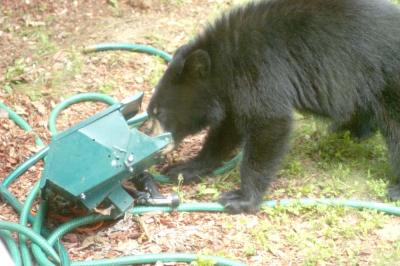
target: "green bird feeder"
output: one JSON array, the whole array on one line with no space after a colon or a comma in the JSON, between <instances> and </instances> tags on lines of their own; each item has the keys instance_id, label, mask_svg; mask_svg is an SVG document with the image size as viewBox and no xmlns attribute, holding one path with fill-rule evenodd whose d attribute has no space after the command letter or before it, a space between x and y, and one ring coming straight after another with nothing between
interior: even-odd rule
<instances>
[{"instance_id":1,"label":"green bird feeder","mask_svg":"<svg viewBox=\"0 0 400 266\"><path fill-rule=\"evenodd\" d=\"M49 151L46 157L44 169L41 180L41 187L45 197L49 190L61 195L68 200L82 203L87 209L92 211L102 203L111 204L117 209L117 213L122 213L133 206L134 199L122 186L123 180L138 178L148 168L158 162L160 151L171 142L171 137L169 133L153 137L147 135L135 128L130 128L129 124L135 124L135 115L139 121L143 119L143 114L138 114L142 99L144 93L138 93L122 102L113 105L54 137L49 146Z\"/></svg>"}]
</instances>

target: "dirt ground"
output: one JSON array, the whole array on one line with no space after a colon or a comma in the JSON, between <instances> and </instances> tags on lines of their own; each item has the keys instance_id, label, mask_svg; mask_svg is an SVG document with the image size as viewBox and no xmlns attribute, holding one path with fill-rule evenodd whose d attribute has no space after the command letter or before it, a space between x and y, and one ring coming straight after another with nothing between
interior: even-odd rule
<instances>
[{"instance_id":1,"label":"dirt ground","mask_svg":"<svg viewBox=\"0 0 400 266\"><path fill-rule=\"evenodd\" d=\"M53 1L27 0L21 1L1 0L0 8L0 99L25 119L46 143L50 142L47 120L51 110L61 100L80 92L102 92L121 100L137 91L145 92L143 108L145 108L154 86L165 68L165 64L161 59L147 55L120 51L85 54L81 53L83 47L102 42L124 42L150 45L170 53L185 42L221 12L242 1L226 0L117 0ZM148 253L180 252L220 256L235 259L250 265L400 265L400 218L371 211L357 211L346 208L310 207L293 206L288 208L266 209L255 215L232 215L221 213L152 213L139 216L128 216L114 224L96 229L70 232L62 239L72 260L96 259ZM386 201L383 191L388 182L385 176L389 176L384 152L379 139L364 145L373 146L373 152L366 154L362 165L347 153L333 156L339 163L321 163L327 154L331 157L331 150L318 149L306 143L321 140L328 145L332 145L329 138L319 132L320 124L307 117L300 117L299 124L304 123L306 129L297 132L293 143L298 148L293 152L266 199L313 197L361 197L369 200ZM4 112L0 112L0 181L37 150L32 133L26 133L9 120ZM216 201L219 193L239 185L238 169L216 177L207 177L199 184L180 186L173 184L162 186L162 192L178 191L186 202L199 201ZM57 124L59 130L65 129L104 108L103 104L83 103L64 110ZM43 166L40 162L11 185L11 190L22 202L40 175ZM181 148L168 157L170 162L191 157L200 146L201 135L186 140ZM0 220L17 221L18 217L6 203L0 200ZM350 146L363 153L365 147L351 142ZM301 151L301 145L312 147L310 151ZM156 265L187 265L172 263L160 263ZM374 164L367 170L361 168L367 164ZM366 181L357 176L370 176ZM203 262L197 262L201 265L210 265ZM350 175L354 181L348 181Z\"/></svg>"}]
</instances>

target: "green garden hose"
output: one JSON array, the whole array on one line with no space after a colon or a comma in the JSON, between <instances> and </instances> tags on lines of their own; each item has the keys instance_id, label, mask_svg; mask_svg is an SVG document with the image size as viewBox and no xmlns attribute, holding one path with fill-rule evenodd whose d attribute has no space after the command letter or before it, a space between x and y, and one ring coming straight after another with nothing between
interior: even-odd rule
<instances>
[{"instance_id":1,"label":"green garden hose","mask_svg":"<svg viewBox=\"0 0 400 266\"><path fill-rule=\"evenodd\" d=\"M107 95L98 93L80 93L82 94L75 95L60 103L53 109L50 115L48 123L48 127L50 132L53 137L57 134L56 124L56 120L60 112L70 106L77 103L89 101L97 101L106 103L110 105L117 103L113 98Z\"/></svg>"},{"instance_id":2,"label":"green garden hose","mask_svg":"<svg viewBox=\"0 0 400 266\"><path fill-rule=\"evenodd\" d=\"M40 235L36 233L31 229L25 226L23 226L19 224L14 223L5 221L0 221L0 230L6 230L20 233L26 235L32 241L36 244L38 244L47 255L53 258L57 261L60 262L59 257L57 253L55 251L44 238Z\"/></svg>"},{"instance_id":3,"label":"green garden hose","mask_svg":"<svg viewBox=\"0 0 400 266\"><path fill-rule=\"evenodd\" d=\"M28 220L28 216L32 207L33 202L35 199L40 189L39 182L37 182L34 186L33 188L28 195L22 209L20 217L20 225L26 227L27 225ZM32 265L32 261L30 256L30 252L26 241L26 237L22 234L20 234L19 237L20 251L21 249L23 264L25 266L30 266Z\"/></svg>"},{"instance_id":4,"label":"green garden hose","mask_svg":"<svg viewBox=\"0 0 400 266\"><path fill-rule=\"evenodd\" d=\"M27 171L31 166L35 164L46 156L48 152L49 147L45 147L42 149L23 163L18 166L15 170L6 177L4 179L1 185L7 188L13 181Z\"/></svg>"},{"instance_id":5,"label":"green garden hose","mask_svg":"<svg viewBox=\"0 0 400 266\"><path fill-rule=\"evenodd\" d=\"M87 53L103 51L120 50L125 50L133 52L146 53L150 55L158 56L167 62L169 62L172 60L172 56L167 53L163 51L150 46L144 45L135 44L123 43L101 43L84 48L84 52Z\"/></svg>"},{"instance_id":6,"label":"green garden hose","mask_svg":"<svg viewBox=\"0 0 400 266\"><path fill-rule=\"evenodd\" d=\"M44 222L45 215L47 206L47 200L42 200L39 205L39 207L36 218L32 225L33 229L36 233L41 234L44 228L42 227ZM32 247L32 252L38 264L42 266L54 266L55 264L49 260L42 250L40 246L33 244ZM69 266L71 262L70 261L68 253L64 247L60 242L56 242L56 249L60 255L61 266ZM47 232L45 235L49 235Z\"/></svg>"},{"instance_id":7,"label":"green garden hose","mask_svg":"<svg viewBox=\"0 0 400 266\"><path fill-rule=\"evenodd\" d=\"M12 259L16 266L20 266L24 265L22 263L21 254L20 252L17 244L9 231L1 230L0 231L0 238L3 239L10 253Z\"/></svg>"},{"instance_id":8,"label":"green garden hose","mask_svg":"<svg viewBox=\"0 0 400 266\"><path fill-rule=\"evenodd\" d=\"M315 206L319 205L336 206L350 207L358 209L369 209L397 216L400 216L400 207L387 204L356 200L323 198L319 199L314 199L305 198L301 199L286 199L266 201L262 203L261 208L275 208L280 206L284 207L299 204L302 206ZM133 214L142 214L148 212L170 212L174 211L183 212L200 212L204 211L209 212L224 212L225 210L221 204L217 203L203 203L181 203L176 209L166 206L138 206L128 211Z\"/></svg>"},{"instance_id":9,"label":"green garden hose","mask_svg":"<svg viewBox=\"0 0 400 266\"><path fill-rule=\"evenodd\" d=\"M6 111L8 115L9 118L16 123L19 127L23 129L27 132L31 132L32 130L31 126L21 117L15 112L2 102L0 100L0 109L2 109ZM35 141L37 146L41 147L45 145L44 144L42 140L37 136L35 136Z\"/></svg>"},{"instance_id":10,"label":"green garden hose","mask_svg":"<svg viewBox=\"0 0 400 266\"><path fill-rule=\"evenodd\" d=\"M246 266L243 263L228 259L215 256L198 255L182 253L164 253L160 254L147 254L121 257L112 259L107 259L92 261L86 261L78 262L71 264L74 266L99 266L122 265L132 265L154 263L160 261L165 263L170 262L190 262L200 260L211 261L217 265L224 266Z\"/></svg>"},{"instance_id":11,"label":"green garden hose","mask_svg":"<svg viewBox=\"0 0 400 266\"><path fill-rule=\"evenodd\" d=\"M67 266L128 265L161 262L191 262L199 259L214 262L218 265L237 266L243 266L243 263L219 257L177 253L151 254L128 256L110 259L71 262L65 249L60 241L64 234L82 225L102 220L110 220L110 216L91 215L74 219L62 225L49 234L43 225L46 209L46 201L42 200L39 205L39 209L35 217L29 213L33 202L39 193L39 184L35 185L23 205L6 189L13 181L46 156L49 148L45 147L20 165L4 179L0 186L0 196L14 208L20 215L20 224L0 221L0 236L5 242L16 265L31 265L31 259L27 251L26 239L32 240L32 253L38 265L49 266L61 264ZM390 214L400 216L400 208L387 204L362 201L339 199L283 199L263 202L262 207L274 207L298 204L306 206L322 205L337 206L345 206L360 209L371 209ZM56 125L56 119L60 112L72 104L84 101L101 101L111 105L117 102L110 97L100 94L87 93L74 96L59 104L52 112L49 119L49 128L53 136L57 134ZM103 44L87 48L85 52L112 50L128 50L138 52L143 52L159 56L167 61L171 61L171 56L159 50L148 46L127 44ZM224 207L217 203L183 203L175 210L182 212L198 211L215 212L224 212ZM169 212L174 210L171 207L138 206L133 208L128 212L137 215L148 212L157 211ZM6 110L10 118L27 131L32 130L26 122L8 107L0 102L0 108ZM221 174L234 167L241 158L241 153L232 160L212 173ZM136 116L127 123L132 126L136 126L141 123L147 118L147 114L143 113ZM17 232L21 235L20 242L21 254L9 231ZM35 142L40 146L45 146L38 136ZM27 227L28 220L32 225L32 229ZM160 176L160 180L167 181L169 180Z\"/></svg>"}]
</instances>

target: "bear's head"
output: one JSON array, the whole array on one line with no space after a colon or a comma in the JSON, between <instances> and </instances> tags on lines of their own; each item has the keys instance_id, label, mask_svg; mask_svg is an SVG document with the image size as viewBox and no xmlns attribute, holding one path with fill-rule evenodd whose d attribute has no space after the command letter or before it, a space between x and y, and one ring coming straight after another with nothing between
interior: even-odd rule
<instances>
[{"instance_id":1,"label":"bear's head","mask_svg":"<svg viewBox=\"0 0 400 266\"><path fill-rule=\"evenodd\" d=\"M176 144L180 142L185 136L196 133L210 125L216 120L216 116L220 116L219 112L216 107L216 102L214 94L215 90L212 77L211 68L211 61L209 53L204 50L195 48L185 45L178 49L162 77L156 86L154 93L151 99L147 110L150 117L157 120L160 124L163 130L171 133Z\"/></svg>"}]
</instances>

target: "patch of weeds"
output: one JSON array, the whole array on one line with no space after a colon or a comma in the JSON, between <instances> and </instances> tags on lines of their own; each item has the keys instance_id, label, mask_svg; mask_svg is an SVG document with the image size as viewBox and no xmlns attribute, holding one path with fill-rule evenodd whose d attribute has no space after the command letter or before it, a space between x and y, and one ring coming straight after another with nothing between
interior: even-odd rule
<instances>
[{"instance_id":1,"label":"patch of weeds","mask_svg":"<svg viewBox=\"0 0 400 266\"><path fill-rule=\"evenodd\" d=\"M263 210L268 213L268 217L272 220L269 223L274 225L274 228L278 228L281 226L287 226L293 223L293 217L298 217L303 220L302 224L294 222L295 226L292 230L286 231L283 235L285 241L294 248L299 250L303 265L320 265L332 261L336 261L357 263L357 257L362 247L350 241L367 237L373 231L381 227L389 217L383 214L372 211L356 211L350 208L344 207L333 207L324 205L310 206L304 206L297 204L289 206ZM271 244L265 236L275 229L265 231L253 231L252 237L266 249ZM351 252L347 252L347 257L336 257L336 254L344 252L339 248L347 244L352 246ZM338 240L341 243L338 247L336 244Z\"/></svg>"},{"instance_id":2,"label":"patch of weeds","mask_svg":"<svg viewBox=\"0 0 400 266\"><path fill-rule=\"evenodd\" d=\"M396 242L379 247L379 251L375 253L379 255L374 258L375 265L380 266L386 266L397 265L400 260L400 241L396 241Z\"/></svg>"},{"instance_id":3,"label":"patch of weeds","mask_svg":"<svg viewBox=\"0 0 400 266\"><path fill-rule=\"evenodd\" d=\"M111 7L115 8L119 8L119 1L117 0L107 0L107 5L108 3Z\"/></svg>"},{"instance_id":4,"label":"patch of weeds","mask_svg":"<svg viewBox=\"0 0 400 266\"><path fill-rule=\"evenodd\" d=\"M191 3L191 1L183 0L162 0L162 3L165 4L177 6L179 6L187 3Z\"/></svg>"},{"instance_id":5,"label":"patch of weeds","mask_svg":"<svg viewBox=\"0 0 400 266\"><path fill-rule=\"evenodd\" d=\"M357 175L351 171L351 168L340 163L337 168L327 170L328 177L326 179L318 181L318 186L321 190L321 196L326 197L351 197L358 191L364 191L362 186L360 186Z\"/></svg>"},{"instance_id":6,"label":"patch of weeds","mask_svg":"<svg viewBox=\"0 0 400 266\"><path fill-rule=\"evenodd\" d=\"M306 247L304 250L305 256L304 265L310 266L313 265L319 265L319 263L323 262L333 257L335 253L333 248L334 244L330 241L322 241L315 240L311 241L308 241L305 243Z\"/></svg>"},{"instance_id":7,"label":"patch of weeds","mask_svg":"<svg viewBox=\"0 0 400 266\"><path fill-rule=\"evenodd\" d=\"M118 0L107 0L107 4L108 4L112 11L114 16L119 17L121 17L123 13L122 14L122 9L120 8L120 4Z\"/></svg>"},{"instance_id":8,"label":"patch of weeds","mask_svg":"<svg viewBox=\"0 0 400 266\"><path fill-rule=\"evenodd\" d=\"M211 187L206 184L202 183L199 183L196 187L197 195L200 197L205 196L209 196L211 197L213 201L217 200L219 195L220 194L218 189L213 184Z\"/></svg>"},{"instance_id":9,"label":"patch of weeds","mask_svg":"<svg viewBox=\"0 0 400 266\"><path fill-rule=\"evenodd\" d=\"M6 71L5 76L4 82L5 82L3 89L8 93L11 93L15 86L16 86L25 82L23 75L25 74L26 68L25 60L24 58L20 58L15 60L13 65L8 67Z\"/></svg>"},{"instance_id":10,"label":"patch of weeds","mask_svg":"<svg viewBox=\"0 0 400 266\"><path fill-rule=\"evenodd\" d=\"M228 221L223 223L222 226L224 229L228 229L229 230L233 229L235 225L231 222L229 222L229 219Z\"/></svg>"},{"instance_id":11,"label":"patch of weeds","mask_svg":"<svg viewBox=\"0 0 400 266\"><path fill-rule=\"evenodd\" d=\"M386 214L373 210L364 210L359 212L360 220L361 220L357 226L359 233L365 236L366 236L372 231L376 229L382 228L382 227L384 223L388 218Z\"/></svg>"},{"instance_id":12,"label":"patch of weeds","mask_svg":"<svg viewBox=\"0 0 400 266\"><path fill-rule=\"evenodd\" d=\"M75 48L73 48L67 52L66 61L65 59L61 68L55 70L47 81L48 85L47 85L51 90L52 94L58 94L63 93L68 86L75 78L75 76L82 72L83 64L83 59L81 53ZM39 86L43 84L38 84Z\"/></svg>"},{"instance_id":13,"label":"patch of weeds","mask_svg":"<svg viewBox=\"0 0 400 266\"><path fill-rule=\"evenodd\" d=\"M39 61L44 57L54 54L57 50L57 46L51 39L50 34L48 30L45 26L37 26L33 27L29 26L26 26L21 28L19 32L19 36L23 38L27 39L35 44L34 57L37 57Z\"/></svg>"},{"instance_id":14,"label":"patch of weeds","mask_svg":"<svg viewBox=\"0 0 400 266\"><path fill-rule=\"evenodd\" d=\"M287 206L282 206L282 208L285 208L284 211L285 212L291 216L299 216L305 214L303 213L308 213L312 210L314 210L315 209L311 206L303 205L296 201L296 202Z\"/></svg>"},{"instance_id":15,"label":"patch of weeds","mask_svg":"<svg viewBox=\"0 0 400 266\"><path fill-rule=\"evenodd\" d=\"M270 191L272 192L268 193L267 191L267 195L264 197L266 200L274 198L280 198L289 197L286 192L287 190L286 186L285 188L277 188Z\"/></svg>"},{"instance_id":16,"label":"patch of weeds","mask_svg":"<svg viewBox=\"0 0 400 266\"><path fill-rule=\"evenodd\" d=\"M165 70L165 65L164 60L160 58L156 58L156 60L154 60L154 63L151 71L147 77L145 77L145 80L148 81L151 87L155 87L159 80L163 74Z\"/></svg>"},{"instance_id":17,"label":"patch of weeds","mask_svg":"<svg viewBox=\"0 0 400 266\"><path fill-rule=\"evenodd\" d=\"M215 188L219 191L226 191L231 190L237 187L240 183L240 175L238 169L234 169L236 170L229 171L224 174L213 177L211 177L213 180L213 184L215 184Z\"/></svg>"},{"instance_id":18,"label":"patch of weeds","mask_svg":"<svg viewBox=\"0 0 400 266\"><path fill-rule=\"evenodd\" d=\"M285 188L277 191L272 191L274 196L281 197L289 196L290 197L310 196L325 197L352 197L383 198L384 193L382 181L375 182L370 180L385 180L389 173L391 172L387 157L387 151L386 146L381 135L379 134L361 142L357 142L353 140L348 132L341 134L331 134L326 132L326 122L306 115L303 115L296 120L296 129L293 135L293 145L284 167L278 175L284 177L281 182Z\"/></svg>"},{"instance_id":19,"label":"patch of weeds","mask_svg":"<svg viewBox=\"0 0 400 266\"><path fill-rule=\"evenodd\" d=\"M255 239L256 243L257 243L265 249L268 249L269 245L270 245L268 237L271 231L272 227L272 225L267 222L263 221L254 227L255 228L250 229L250 233L254 242Z\"/></svg>"},{"instance_id":20,"label":"patch of weeds","mask_svg":"<svg viewBox=\"0 0 400 266\"><path fill-rule=\"evenodd\" d=\"M352 172L349 166L346 165L341 163L338 163L337 167L332 171L332 175L334 179L335 178L339 180L345 180L349 178L352 173Z\"/></svg>"},{"instance_id":21,"label":"patch of weeds","mask_svg":"<svg viewBox=\"0 0 400 266\"><path fill-rule=\"evenodd\" d=\"M198 258L197 259L197 260L192 262L192 263L189 264L192 266L213 266L217 264L213 261L208 259L205 259L200 257Z\"/></svg>"},{"instance_id":22,"label":"patch of weeds","mask_svg":"<svg viewBox=\"0 0 400 266\"><path fill-rule=\"evenodd\" d=\"M362 247L358 245L351 245L351 247L345 249L345 253L347 254L347 257L345 256L336 257L338 258L338 262L340 262L340 265L360 265L358 261L359 261L359 257L362 250Z\"/></svg>"},{"instance_id":23,"label":"patch of weeds","mask_svg":"<svg viewBox=\"0 0 400 266\"><path fill-rule=\"evenodd\" d=\"M245 256L249 257L253 256L257 254L257 249L256 244L255 246L252 242L251 244L252 240L252 239L250 240L249 238L249 241L246 241L245 246L243 248L243 252Z\"/></svg>"},{"instance_id":24,"label":"patch of weeds","mask_svg":"<svg viewBox=\"0 0 400 266\"><path fill-rule=\"evenodd\" d=\"M51 25L53 23L57 22L57 15L53 14L50 14L48 15L44 18L46 26L47 25Z\"/></svg>"},{"instance_id":25,"label":"patch of weeds","mask_svg":"<svg viewBox=\"0 0 400 266\"><path fill-rule=\"evenodd\" d=\"M173 187L172 190L176 193L177 193L181 203L183 203L185 200L185 193L183 188L183 184L184 178L181 173L180 175L179 173L178 180L178 185Z\"/></svg>"},{"instance_id":26,"label":"patch of weeds","mask_svg":"<svg viewBox=\"0 0 400 266\"><path fill-rule=\"evenodd\" d=\"M361 211L359 212L345 208L343 214L335 212L339 208L331 208L331 210L319 215L324 215L323 220L317 220L314 225L314 229L319 231L326 239L338 239L347 240L358 239L361 237L366 237L374 230L382 227L383 224L387 217L380 213L372 211ZM319 223L324 222L323 226Z\"/></svg>"},{"instance_id":27,"label":"patch of weeds","mask_svg":"<svg viewBox=\"0 0 400 266\"><path fill-rule=\"evenodd\" d=\"M108 61L107 65L108 63L110 66L110 68L115 68L123 66L129 64L129 62L131 59L132 58L130 54L122 52L118 52L116 53L115 53L108 55L107 59Z\"/></svg>"},{"instance_id":28,"label":"patch of weeds","mask_svg":"<svg viewBox=\"0 0 400 266\"><path fill-rule=\"evenodd\" d=\"M284 234L285 242L286 242L291 246L296 247L300 249L303 249L305 244L304 243L305 239L304 236L299 234L299 232L293 230L289 230Z\"/></svg>"},{"instance_id":29,"label":"patch of weeds","mask_svg":"<svg viewBox=\"0 0 400 266\"><path fill-rule=\"evenodd\" d=\"M388 182L382 179L369 179L365 181L369 189L372 193L370 194L372 194L379 199L383 200L387 198L387 190Z\"/></svg>"},{"instance_id":30,"label":"patch of weeds","mask_svg":"<svg viewBox=\"0 0 400 266\"><path fill-rule=\"evenodd\" d=\"M154 33L150 34L149 34L145 36L144 36L147 41L149 41L149 44L160 49L162 49L166 47L167 41L164 36Z\"/></svg>"},{"instance_id":31,"label":"patch of weeds","mask_svg":"<svg viewBox=\"0 0 400 266\"><path fill-rule=\"evenodd\" d=\"M364 146L354 142L351 138L349 132L345 132L344 134L329 134L325 135L317 142L312 151L317 158L327 162L332 162L336 163L341 162L345 162L348 160L355 159L361 155L366 154L371 157L371 151L367 150Z\"/></svg>"},{"instance_id":32,"label":"patch of weeds","mask_svg":"<svg viewBox=\"0 0 400 266\"><path fill-rule=\"evenodd\" d=\"M199 256L198 259L204 260L204 262L209 262L213 263L213 261L207 260L206 260L200 256L203 256L201 255L217 256L226 258L235 259L235 256L227 251L223 250L216 252L207 248L204 248ZM216 265L215 263L213 264L210 265ZM204 264L208 266L209 264Z\"/></svg>"},{"instance_id":33,"label":"patch of weeds","mask_svg":"<svg viewBox=\"0 0 400 266\"><path fill-rule=\"evenodd\" d=\"M307 182L306 184L299 187L295 187L295 186L289 189L288 194L291 195L293 195L289 197L297 198L310 197L315 197L317 196L320 189L316 186L314 182Z\"/></svg>"},{"instance_id":34,"label":"patch of weeds","mask_svg":"<svg viewBox=\"0 0 400 266\"><path fill-rule=\"evenodd\" d=\"M17 83L8 81L6 84L5 89L9 91L15 88L28 95L33 101L40 97L41 97L43 93L53 93L57 88L65 89L65 77L68 76L75 75L81 64L70 64L77 61L75 58L77 53L68 53L67 55L68 59L58 63L58 65L53 62L51 57L58 51L58 47L52 40L50 34L45 26L26 26L21 28L18 32L19 37L27 40L33 44L31 56L29 58L29 65L23 63L24 61L20 64L10 72L8 74L14 77L18 71L20 75L26 75L27 81ZM53 68L50 68L50 64L54 64Z\"/></svg>"},{"instance_id":35,"label":"patch of weeds","mask_svg":"<svg viewBox=\"0 0 400 266\"><path fill-rule=\"evenodd\" d=\"M47 56L53 54L57 51L57 47L56 46L51 40L48 33L47 33L45 29L40 29L38 30L33 32L32 36L34 40L36 40L38 44L37 45L37 55L41 57Z\"/></svg>"},{"instance_id":36,"label":"patch of weeds","mask_svg":"<svg viewBox=\"0 0 400 266\"><path fill-rule=\"evenodd\" d=\"M25 67L26 67L24 58L20 58L16 60L15 60L13 65L8 68L7 67L5 78L6 81L11 82L18 82L20 81L20 77L25 73Z\"/></svg>"},{"instance_id":37,"label":"patch of weeds","mask_svg":"<svg viewBox=\"0 0 400 266\"><path fill-rule=\"evenodd\" d=\"M375 230L382 227L387 219L391 219L386 215L373 211L366 210L362 211L357 211L347 207L335 207L323 205L311 206L305 206L298 204L294 204L289 206L279 206L276 208L265 208L263 211L267 213L270 220L267 224L275 226L273 228L263 227L255 227L252 232L252 236L264 249L268 249L271 244L268 238L272 231L281 226L287 227L294 221L294 217L300 218L304 221L301 225L297 222L293 222L296 225L293 230L287 231L283 234L285 241L294 248L299 249L303 255L304 265L316 265L333 260L347 262L351 261L357 263L357 255L361 251L361 246L352 244L353 253L348 253L347 258L336 258L334 254L343 253L337 249L353 240L368 237ZM342 244L337 247L334 242L339 240Z\"/></svg>"},{"instance_id":38,"label":"patch of weeds","mask_svg":"<svg viewBox=\"0 0 400 266\"><path fill-rule=\"evenodd\" d=\"M267 214L270 221L268 222L271 224L278 227L279 226L286 226L286 225L291 223L292 219L291 215L287 212L287 207L289 206L284 206L278 205L274 207L264 207L263 206L262 211ZM262 223L261 226L265 226Z\"/></svg>"},{"instance_id":39,"label":"patch of weeds","mask_svg":"<svg viewBox=\"0 0 400 266\"><path fill-rule=\"evenodd\" d=\"M303 164L300 160L296 158L292 158L288 157L288 159L284 166L282 171L280 173L286 177L301 178L303 177L305 173L305 168L304 170Z\"/></svg>"},{"instance_id":40,"label":"patch of weeds","mask_svg":"<svg viewBox=\"0 0 400 266\"><path fill-rule=\"evenodd\" d=\"M350 132L346 132L343 134L329 134L321 135L317 141L315 141L313 147L310 149L309 156L315 160L320 162L321 167L328 169L339 163L358 169L370 169L378 164L381 169L381 163L387 161L386 148L380 136L377 136L365 141L359 142L355 142L350 136Z\"/></svg>"},{"instance_id":41,"label":"patch of weeds","mask_svg":"<svg viewBox=\"0 0 400 266\"><path fill-rule=\"evenodd\" d=\"M101 93L108 94L109 94L114 90L116 85L115 82L111 81L109 81L109 82L101 84L98 89Z\"/></svg>"}]
</instances>

